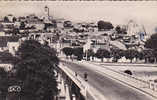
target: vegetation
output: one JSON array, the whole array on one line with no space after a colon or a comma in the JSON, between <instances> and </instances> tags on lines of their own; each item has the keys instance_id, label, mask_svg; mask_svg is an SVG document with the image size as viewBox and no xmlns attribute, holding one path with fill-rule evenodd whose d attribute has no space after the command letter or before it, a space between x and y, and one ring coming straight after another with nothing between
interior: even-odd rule
<instances>
[{"instance_id":1,"label":"vegetation","mask_svg":"<svg viewBox=\"0 0 157 100\"><path fill-rule=\"evenodd\" d=\"M4 22L9 22L9 20L7 16L4 17Z\"/></svg>"},{"instance_id":2,"label":"vegetation","mask_svg":"<svg viewBox=\"0 0 157 100\"><path fill-rule=\"evenodd\" d=\"M106 58L110 58L111 56L110 57L110 52L108 50L104 49L98 49L95 55L98 59L99 57L103 63L103 59Z\"/></svg>"},{"instance_id":3,"label":"vegetation","mask_svg":"<svg viewBox=\"0 0 157 100\"><path fill-rule=\"evenodd\" d=\"M62 49L63 52L66 56L67 59L69 55L70 57L70 59L73 53L73 49L69 47L66 47Z\"/></svg>"},{"instance_id":4,"label":"vegetation","mask_svg":"<svg viewBox=\"0 0 157 100\"><path fill-rule=\"evenodd\" d=\"M120 25L116 26L115 30L116 30L118 34L122 33L122 30L120 26L118 26Z\"/></svg>"},{"instance_id":5,"label":"vegetation","mask_svg":"<svg viewBox=\"0 0 157 100\"><path fill-rule=\"evenodd\" d=\"M21 44L17 53L18 60L15 64L14 70L16 71L15 74L17 81L21 81L22 83L22 90L21 95L27 99L32 100L48 100L52 99L53 100L54 97L57 93L57 83L55 79L54 72L54 70L57 66L59 62L59 60L56 55L55 50L50 48L50 47L43 45L42 45L36 41L32 40L28 40Z\"/></svg>"},{"instance_id":6,"label":"vegetation","mask_svg":"<svg viewBox=\"0 0 157 100\"><path fill-rule=\"evenodd\" d=\"M17 85L21 86L22 90L20 93L20 94L22 98L21 100L55 100L55 96L56 96L58 92L56 79L54 71L56 69L59 62L59 60L56 55L56 51L48 46L49 45L43 45L38 42L34 40L25 40L20 46L16 54L16 57L12 56L10 53L6 52L1 53L1 54L0 58L2 62L9 61L11 61L12 64L14 64L14 66L12 70L8 72L3 68L0 68L0 100L5 100L8 95L8 87L13 85Z\"/></svg>"},{"instance_id":7,"label":"vegetation","mask_svg":"<svg viewBox=\"0 0 157 100\"><path fill-rule=\"evenodd\" d=\"M83 58L83 48L81 47L76 47L78 48L73 48L73 52L74 56L78 57L77 58L77 60L82 60Z\"/></svg>"},{"instance_id":8,"label":"vegetation","mask_svg":"<svg viewBox=\"0 0 157 100\"><path fill-rule=\"evenodd\" d=\"M150 60L152 57L154 60L154 62L156 62L157 56L157 44L156 46L157 40L157 33L155 34L154 34L150 37L151 38L147 40L145 44L145 47L149 49L149 53L148 51L146 58L147 56L147 63L149 59Z\"/></svg>"},{"instance_id":9,"label":"vegetation","mask_svg":"<svg viewBox=\"0 0 157 100\"><path fill-rule=\"evenodd\" d=\"M124 51L119 49L111 49L111 54L113 58L113 62L117 62L119 58L120 59L123 55L124 57Z\"/></svg>"},{"instance_id":10,"label":"vegetation","mask_svg":"<svg viewBox=\"0 0 157 100\"><path fill-rule=\"evenodd\" d=\"M63 53L68 57L69 55L71 59L73 59L72 56L73 55L77 57L77 60L82 60L83 58L83 48L79 47L75 48L66 47L62 49Z\"/></svg>"},{"instance_id":11,"label":"vegetation","mask_svg":"<svg viewBox=\"0 0 157 100\"><path fill-rule=\"evenodd\" d=\"M12 63L12 64L16 61L16 57L15 57L10 53L6 51L4 52L0 52L0 62L7 63Z\"/></svg>"},{"instance_id":12,"label":"vegetation","mask_svg":"<svg viewBox=\"0 0 157 100\"><path fill-rule=\"evenodd\" d=\"M115 29L118 34L127 34L126 29L125 27L120 27L118 24L118 27L117 25Z\"/></svg>"},{"instance_id":13,"label":"vegetation","mask_svg":"<svg viewBox=\"0 0 157 100\"><path fill-rule=\"evenodd\" d=\"M138 53L139 54L137 50L132 49L128 49L130 50L126 50L124 53L124 57L125 55L126 59L130 59L131 60L131 64L133 59L138 57Z\"/></svg>"},{"instance_id":14,"label":"vegetation","mask_svg":"<svg viewBox=\"0 0 157 100\"><path fill-rule=\"evenodd\" d=\"M140 59L144 59L145 61L145 63L149 63L151 60L151 59L155 57L154 53L153 55L154 51L150 49L145 49L147 50L142 50L144 51L140 52L140 56L139 57Z\"/></svg>"},{"instance_id":15,"label":"vegetation","mask_svg":"<svg viewBox=\"0 0 157 100\"><path fill-rule=\"evenodd\" d=\"M112 24L110 22L106 22L101 20L99 21L98 21L97 25L98 23L98 30L100 31L109 30L114 28Z\"/></svg>"},{"instance_id":16,"label":"vegetation","mask_svg":"<svg viewBox=\"0 0 157 100\"><path fill-rule=\"evenodd\" d=\"M17 18L15 17L14 16L12 20L13 22L13 23L17 21Z\"/></svg>"},{"instance_id":17,"label":"vegetation","mask_svg":"<svg viewBox=\"0 0 157 100\"><path fill-rule=\"evenodd\" d=\"M157 33L155 34L154 34L150 37L151 38L147 40L145 44L145 47L148 48L155 50L157 50L157 44L156 46L157 40Z\"/></svg>"},{"instance_id":18,"label":"vegetation","mask_svg":"<svg viewBox=\"0 0 157 100\"><path fill-rule=\"evenodd\" d=\"M7 96L8 84L8 74L5 70L5 69L0 67L0 100L5 100L6 94Z\"/></svg>"}]
</instances>

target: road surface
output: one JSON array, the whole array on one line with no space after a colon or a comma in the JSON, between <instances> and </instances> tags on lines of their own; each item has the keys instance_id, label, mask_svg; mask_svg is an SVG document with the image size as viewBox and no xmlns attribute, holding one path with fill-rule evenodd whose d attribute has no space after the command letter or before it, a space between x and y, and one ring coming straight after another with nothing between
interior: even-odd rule
<instances>
[{"instance_id":1,"label":"road surface","mask_svg":"<svg viewBox=\"0 0 157 100\"><path fill-rule=\"evenodd\" d=\"M97 71L93 69L88 68L91 66L84 66L82 65L69 62L66 62L66 64L63 60L62 63L75 72L83 78L84 77L84 73L87 72L88 74L88 83L98 90L101 93L109 100L156 100L149 97L149 96L142 93L136 90L125 85L123 85L116 81L111 79L112 78L108 78L106 75L102 74L101 74Z\"/></svg>"}]
</instances>

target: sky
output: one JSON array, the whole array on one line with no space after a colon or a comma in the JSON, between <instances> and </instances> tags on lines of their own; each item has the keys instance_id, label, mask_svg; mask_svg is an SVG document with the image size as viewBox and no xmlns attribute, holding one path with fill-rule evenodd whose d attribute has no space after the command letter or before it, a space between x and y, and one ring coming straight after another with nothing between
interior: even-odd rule
<instances>
[{"instance_id":1,"label":"sky","mask_svg":"<svg viewBox=\"0 0 157 100\"><path fill-rule=\"evenodd\" d=\"M56 18L62 18L76 22L86 22L84 21L91 22L96 22L100 20L109 21L113 23L113 25L122 24L127 24L129 20L133 19L134 20L139 24L141 24L145 26L147 32L152 33L153 33L155 27L157 27L157 1L45 1L32 1L34 2L28 1L10 1L12 2L4 1L0 1L0 17L2 17L8 14L12 14L16 16L25 16L29 14L35 13L36 15L41 16L44 14L44 8L46 4L50 9L50 15Z\"/></svg>"}]
</instances>

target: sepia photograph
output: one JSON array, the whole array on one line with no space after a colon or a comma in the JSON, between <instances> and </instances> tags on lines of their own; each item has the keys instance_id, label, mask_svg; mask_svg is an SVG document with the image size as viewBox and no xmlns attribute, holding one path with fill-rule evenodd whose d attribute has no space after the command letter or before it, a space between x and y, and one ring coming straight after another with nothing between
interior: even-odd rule
<instances>
[{"instance_id":1,"label":"sepia photograph","mask_svg":"<svg viewBox=\"0 0 157 100\"><path fill-rule=\"evenodd\" d=\"M157 100L157 23L157 1L141 0L64 0L0 0L0 100Z\"/></svg>"}]
</instances>

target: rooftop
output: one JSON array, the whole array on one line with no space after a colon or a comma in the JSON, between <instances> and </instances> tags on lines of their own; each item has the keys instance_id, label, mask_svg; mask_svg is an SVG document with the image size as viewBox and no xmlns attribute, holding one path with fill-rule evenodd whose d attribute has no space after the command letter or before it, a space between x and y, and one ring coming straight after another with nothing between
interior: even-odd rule
<instances>
[{"instance_id":1,"label":"rooftop","mask_svg":"<svg viewBox=\"0 0 157 100\"><path fill-rule=\"evenodd\" d=\"M19 38L18 36L0 36L0 47L6 47L8 42L18 42Z\"/></svg>"}]
</instances>

